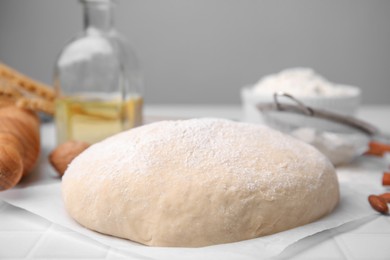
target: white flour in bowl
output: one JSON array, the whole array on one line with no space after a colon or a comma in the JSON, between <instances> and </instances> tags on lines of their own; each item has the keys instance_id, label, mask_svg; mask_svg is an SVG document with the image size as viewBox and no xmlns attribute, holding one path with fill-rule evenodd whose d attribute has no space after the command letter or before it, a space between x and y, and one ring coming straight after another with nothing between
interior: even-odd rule
<instances>
[{"instance_id":1,"label":"white flour in bowl","mask_svg":"<svg viewBox=\"0 0 390 260\"><path fill-rule=\"evenodd\" d=\"M332 83L327 80L318 74L313 70L309 68L290 68L282 71L276 74L272 74L264 77L255 84L252 91L257 94L267 95L282 91L298 97L334 97L355 95L356 90L348 87Z\"/></svg>"}]
</instances>

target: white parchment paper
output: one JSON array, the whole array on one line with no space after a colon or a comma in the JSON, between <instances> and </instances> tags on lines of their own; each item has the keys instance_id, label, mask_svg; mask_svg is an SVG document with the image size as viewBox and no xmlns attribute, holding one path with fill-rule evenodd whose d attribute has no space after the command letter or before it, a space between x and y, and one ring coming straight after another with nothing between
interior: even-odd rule
<instances>
[{"instance_id":1,"label":"white parchment paper","mask_svg":"<svg viewBox=\"0 0 390 260\"><path fill-rule=\"evenodd\" d=\"M321 231L337 227L346 223L366 217L375 214L367 205L367 198L362 194L356 192L345 184L341 184L341 200L339 205L333 213L313 223L272 235L254 239L233 243L197 248L174 248L150 247L138 244L127 240L116 238L98 233L87 229L78 224L69 216L65 210L61 195L61 188L60 181L57 182L18 188L7 191L0 194L0 198L13 205L27 210L55 223L87 236L101 243L124 252L130 257L145 259L236 259L262 259L271 257L277 255L290 245L303 238L312 235Z\"/></svg>"},{"instance_id":2,"label":"white parchment paper","mask_svg":"<svg viewBox=\"0 0 390 260\"><path fill-rule=\"evenodd\" d=\"M47 161L48 155L54 146L54 128L52 124L43 124L41 133L42 141L42 154L35 170L23 182L13 189L0 193L0 199L38 215L52 222L68 228L91 238L103 244L119 250L126 255L128 259L165 259L174 260L179 259L183 260L190 259L222 259L226 260L233 259L266 259L277 255L289 246L301 239L317 233L377 214L370 207L367 201L368 194L384 192L380 184L381 170L385 165L382 160L371 158L363 158L344 168L338 168L337 172L340 183L341 199L340 203L334 212L316 222L272 235L240 242L199 248L172 248L150 247L138 244L130 241L101 234L87 229L81 226L70 217L65 210L61 195L61 189L60 180Z\"/></svg>"}]
</instances>

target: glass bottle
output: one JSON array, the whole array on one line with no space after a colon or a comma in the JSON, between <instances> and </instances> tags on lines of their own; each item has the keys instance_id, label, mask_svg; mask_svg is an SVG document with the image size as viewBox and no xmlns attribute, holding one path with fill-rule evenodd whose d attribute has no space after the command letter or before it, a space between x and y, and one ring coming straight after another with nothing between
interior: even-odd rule
<instances>
[{"instance_id":1,"label":"glass bottle","mask_svg":"<svg viewBox=\"0 0 390 260\"><path fill-rule=\"evenodd\" d=\"M81 0L84 10L84 31L76 37L62 50L56 63L54 79L54 84L58 97L56 101L55 120L57 135L57 143L60 144L68 140L76 140L94 143L123 130L137 126L142 123L142 113L143 99L141 94L142 88L142 79L136 56L123 37L114 29L112 12L113 4L110 0Z\"/></svg>"}]
</instances>

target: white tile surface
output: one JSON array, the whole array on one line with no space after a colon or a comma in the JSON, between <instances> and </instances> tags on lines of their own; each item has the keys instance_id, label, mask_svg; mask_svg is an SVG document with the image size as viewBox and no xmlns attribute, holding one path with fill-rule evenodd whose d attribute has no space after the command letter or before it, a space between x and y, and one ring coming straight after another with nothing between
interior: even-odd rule
<instances>
[{"instance_id":1,"label":"white tile surface","mask_svg":"<svg viewBox=\"0 0 390 260\"><path fill-rule=\"evenodd\" d=\"M357 260L364 259L381 260L390 259L390 223L388 215L379 215L379 214L365 221L360 221L360 225L347 225L338 230L332 232L335 234L334 239L347 259L352 259Z\"/></svg>"},{"instance_id":2,"label":"white tile surface","mask_svg":"<svg viewBox=\"0 0 390 260\"><path fill-rule=\"evenodd\" d=\"M42 235L42 232L38 231L24 231L26 232L18 231L2 231L0 234L0 259L19 258L26 258Z\"/></svg>"},{"instance_id":3,"label":"white tile surface","mask_svg":"<svg viewBox=\"0 0 390 260\"><path fill-rule=\"evenodd\" d=\"M339 244L341 249L348 259L359 260L390 260L390 234L372 234L350 233L346 233L348 234L343 234L336 237L336 240Z\"/></svg>"}]
</instances>

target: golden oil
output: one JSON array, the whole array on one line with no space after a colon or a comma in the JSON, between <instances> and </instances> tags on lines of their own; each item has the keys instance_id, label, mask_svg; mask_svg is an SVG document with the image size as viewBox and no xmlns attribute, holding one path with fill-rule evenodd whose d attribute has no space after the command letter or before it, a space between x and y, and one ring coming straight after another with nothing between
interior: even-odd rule
<instances>
[{"instance_id":1,"label":"golden oil","mask_svg":"<svg viewBox=\"0 0 390 260\"><path fill-rule=\"evenodd\" d=\"M72 97L58 98L56 102L56 120L57 142L60 144L68 140L73 140L84 141L92 144L119 132L142 124L142 114L143 100L141 96L130 97L127 101L122 101L118 99L106 100L83 99L76 97Z\"/></svg>"}]
</instances>

